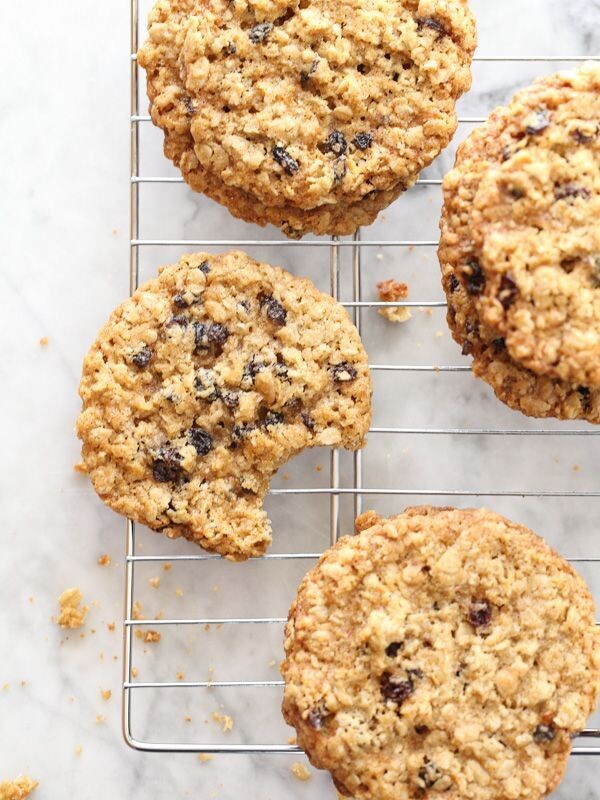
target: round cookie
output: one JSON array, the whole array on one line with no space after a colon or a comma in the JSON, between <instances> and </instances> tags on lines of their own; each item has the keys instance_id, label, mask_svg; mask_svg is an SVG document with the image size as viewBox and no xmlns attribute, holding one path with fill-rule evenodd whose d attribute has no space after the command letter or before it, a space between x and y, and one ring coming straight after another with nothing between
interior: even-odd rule
<instances>
[{"instance_id":1,"label":"round cookie","mask_svg":"<svg viewBox=\"0 0 600 800\"><path fill-rule=\"evenodd\" d=\"M162 268L159 277L143 285L111 315L85 359L80 389L84 407L77 423L84 463L99 497L111 508L170 537L183 536L234 560L260 555L270 543L270 525L262 504L271 477L282 464L304 448L322 445L357 449L363 446L371 415L371 385L367 357L358 334L342 306L305 279L296 278L281 269L258 263L240 251L216 255L199 254L183 256L179 263Z\"/></svg>"},{"instance_id":2,"label":"round cookie","mask_svg":"<svg viewBox=\"0 0 600 800\"><path fill-rule=\"evenodd\" d=\"M549 106L548 94L557 99L556 87L564 83L567 96L572 93L571 84L588 85L591 75L598 75L598 69L592 64L575 73L562 73L539 82L518 95L508 108L501 108L492 113L486 124L475 130L459 148L456 167L444 179L444 207L441 220L440 261L448 304L448 321L454 337L463 347L463 353L473 355L473 372L488 382L501 400L513 408L534 417L580 418L596 423L600 422L600 388L533 372L510 354L508 342L517 343L523 332L532 330L525 320L521 331L515 328L513 334L501 324L515 304L527 305L521 295L521 290L507 289L511 284L505 281L503 290L495 294L499 287L497 278L487 276L476 242L481 240L481 230L487 230L483 212L478 202L480 187L501 173L503 166L528 157L528 150L535 145L536 136L523 136L523 126L514 121L520 97L524 97L528 108L537 104L534 99L537 88ZM587 138L586 127L581 120L582 129L573 138ZM491 244L504 234L501 228L490 240ZM527 311L522 309L517 319L527 320ZM584 278L579 267L573 280ZM518 204L523 200L512 198Z\"/></svg>"},{"instance_id":3,"label":"round cookie","mask_svg":"<svg viewBox=\"0 0 600 800\"><path fill-rule=\"evenodd\" d=\"M357 520L358 535L341 539L302 581L287 624L282 672L286 683L283 710L286 721L297 729L299 742L315 766L330 770L339 791L358 800L407 800L427 796L481 800L538 800L554 790L563 776L574 735L582 729L595 706L600 687L600 636L596 627L594 603L585 584L569 564L530 531L489 511L420 507L386 521L370 511Z\"/></svg>"},{"instance_id":4,"label":"round cookie","mask_svg":"<svg viewBox=\"0 0 600 800\"><path fill-rule=\"evenodd\" d=\"M553 418L569 420L581 419L600 425L600 389L589 389L545 376L541 376L523 367L510 358L503 339L492 329L479 321L472 296L446 261L443 282L448 301L448 322L453 338L462 346L463 354L473 356L472 369L474 374L488 383L498 398L512 409L536 418Z\"/></svg>"},{"instance_id":5,"label":"round cookie","mask_svg":"<svg viewBox=\"0 0 600 800\"><path fill-rule=\"evenodd\" d=\"M234 214L245 217L246 195L269 209L259 213L259 221L285 223L286 206L301 214L293 229L298 236L320 224L311 218L318 209L327 216L335 204L350 205L380 191L379 200L388 202L415 182L419 172L447 145L456 128L455 100L470 87L470 64L475 45L474 22L465 0L380 0L374 5L363 0L314 0L308 3L274 0L158 0L150 15L148 40L138 53L138 63L147 70L151 118L165 133L165 151L181 168L185 178L194 174L193 187L228 205ZM340 233L341 221L327 220L319 226Z\"/></svg>"}]
</instances>

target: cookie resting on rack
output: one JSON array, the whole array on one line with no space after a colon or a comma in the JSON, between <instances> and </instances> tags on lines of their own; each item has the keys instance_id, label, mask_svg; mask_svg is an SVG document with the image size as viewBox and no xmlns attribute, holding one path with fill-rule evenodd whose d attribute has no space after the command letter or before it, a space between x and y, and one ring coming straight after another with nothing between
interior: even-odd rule
<instances>
[{"instance_id":1,"label":"cookie resting on rack","mask_svg":"<svg viewBox=\"0 0 600 800\"><path fill-rule=\"evenodd\" d=\"M158 0L150 13L148 39L138 52L138 64L146 70L151 119L165 134L165 151L191 186L227 206L234 215L259 224L273 223L295 238L307 233L352 234L358 225L371 223L378 212L416 181L419 173L447 146L457 127L455 102L471 85L470 67L476 44L475 22L465 0L183 0Z\"/></svg>"},{"instance_id":2,"label":"cookie resting on rack","mask_svg":"<svg viewBox=\"0 0 600 800\"><path fill-rule=\"evenodd\" d=\"M507 107L499 109L459 147L455 168L444 179L444 207L441 225L440 259L449 306L448 320L455 338L474 359L474 372L490 383L500 398L509 405L535 417L579 418L600 423L600 146L600 64L590 62L577 71L562 72L543 79L517 94Z\"/></svg>"},{"instance_id":3,"label":"cookie resting on rack","mask_svg":"<svg viewBox=\"0 0 600 800\"><path fill-rule=\"evenodd\" d=\"M305 279L297 278L279 268L258 263L242 252L184 255L179 263L161 268L159 277L145 284L113 312L85 359L80 389L84 407L77 423L84 463L97 493L109 507L172 538L181 536L237 561L262 554L271 541L270 524L262 505L271 477L283 463L306 447L321 446L362 448L371 417L371 384L366 354L357 332L344 308Z\"/></svg>"},{"instance_id":4,"label":"cookie resting on rack","mask_svg":"<svg viewBox=\"0 0 600 800\"><path fill-rule=\"evenodd\" d=\"M282 673L286 683L283 705L284 718L298 732L298 742L316 767L331 770L338 791L357 800L414 800L425 797L479 800L539 800L560 784L574 738L594 710L600 688L600 635L595 624L595 606L587 586L571 566L531 531L489 511L419 507L387 520L369 511L357 520L358 535L341 539L303 579L288 619Z\"/></svg>"}]
</instances>

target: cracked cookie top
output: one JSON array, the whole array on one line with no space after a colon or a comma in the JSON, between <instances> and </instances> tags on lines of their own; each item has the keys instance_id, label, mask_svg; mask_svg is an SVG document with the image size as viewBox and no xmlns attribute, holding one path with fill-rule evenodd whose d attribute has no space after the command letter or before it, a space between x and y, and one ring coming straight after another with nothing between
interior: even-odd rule
<instances>
[{"instance_id":1,"label":"cracked cookie top","mask_svg":"<svg viewBox=\"0 0 600 800\"><path fill-rule=\"evenodd\" d=\"M576 71L559 73L541 80L516 95L507 107L499 109L459 149L455 168L446 178L441 253L472 298L480 320L501 338L511 359L534 373L591 390L600 388L600 141L600 64L590 63Z\"/></svg>"},{"instance_id":2,"label":"cracked cookie top","mask_svg":"<svg viewBox=\"0 0 600 800\"><path fill-rule=\"evenodd\" d=\"M297 729L299 742L315 766L331 770L339 792L359 800L413 800L424 797L538 800L553 790L562 778L574 735L583 728L595 705L600 687L600 639L595 623L595 607L588 589L573 568L531 531L489 511L420 507L387 520L370 511L357 520L358 535L341 539L303 580L288 619L282 672L286 683L283 708L286 721Z\"/></svg>"},{"instance_id":3,"label":"cracked cookie top","mask_svg":"<svg viewBox=\"0 0 600 800\"><path fill-rule=\"evenodd\" d=\"M199 254L183 256L179 263L162 268L159 277L142 286L114 312L85 359L80 389L84 407L77 423L84 462L98 495L112 508L171 537L184 536L235 560L261 554L270 542L270 526L262 505L270 478L282 464L305 447L322 445L361 448L370 422L371 386L367 358L358 334L342 306L305 279L298 279L281 269L256 262L242 252L215 255Z\"/></svg>"},{"instance_id":4,"label":"cracked cookie top","mask_svg":"<svg viewBox=\"0 0 600 800\"><path fill-rule=\"evenodd\" d=\"M150 15L148 39L139 52L138 61L147 73L152 118L171 142L189 135L196 165L232 190L248 192L268 206L290 205L305 210L336 203L357 201L374 192L414 183L419 172L447 145L456 127L455 101L471 84L470 65L475 46L475 26L465 0L265 0L159 0Z\"/></svg>"}]
</instances>

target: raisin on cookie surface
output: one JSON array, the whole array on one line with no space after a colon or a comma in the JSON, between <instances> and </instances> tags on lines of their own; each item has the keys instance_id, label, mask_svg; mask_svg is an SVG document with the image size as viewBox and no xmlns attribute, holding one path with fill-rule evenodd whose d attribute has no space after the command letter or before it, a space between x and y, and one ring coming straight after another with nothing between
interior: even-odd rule
<instances>
[{"instance_id":1,"label":"raisin on cookie surface","mask_svg":"<svg viewBox=\"0 0 600 800\"><path fill-rule=\"evenodd\" d=\"M474 20L464 0L382 0L375 4L361 0L234 0L158 0L149 17L149 38L139 51L138 62L146 69L152 119L165 132L165 151L193 187L226 204L236 215L246 217L249 196L259 204L250 221L273 222L300 235L307 230L336 233L348 231L349 223L335 206L354 206L357 224L368 218L356 203L374 196L388 202L415 182L419 172L447 145L456 128L455 102L471 85L470 65L476 42Z\"/></svg>"},{"instance_id":2,"label":"raisin on cookie surface","mask_svg":"<svg viewBox=\"0 0 600 800\"><path fill-rule=\"evenodd\" d=\"M80 390L84 406L77 424L85 465L98 495L109 507L171 537L183 536L235 560L262 554L270 542L270 525L262 504L271 477L283 463L304 448L322 445L360 449L370 424L371 386L367 357L358 334L342 306L305 279L296 278L282 269L258 263L242 252L217 255L197 254L183 256L179 263L162 268L158 277L146 284L115 310L85 358Z\"/></svg>"},{"instance_id":3,"label":"raisin on cookie surface","mask_svg":"<svg viewBox=\"0 0 600 800\"><path fill-rule=\"evenodd\" d=\"M552 791L562 779L574 734L581 730L594 708L600 688L600 637L595 625L595 607L587 587L571 566L532 532L489 511L419 507L386 521L371 511L357 520L358 535L341 539L303 580L288 619L282 673L286 682L283 710L286 721L297 729L298 740L315 766L330 770L339 791L358 800L408 800L428 796L482 800L538 800Z\"/></svg>"},{"instance_id":4,"label":"raisin on cookie surface","mask_svg":"<svg viewBox=\"0 0 600 800\"><path fill-rule=\"evenodd\" d=\"M533 416L600 420L600 278L597 266L600 238L597 216L600 210L600 66L590 62L577 71L559 73L539 81L516 95L508 106L497 111L459 147L455 168L445 177L439 254L449 306L449 323L454 336L474 358L474 371L490 383L502 401Z\"/></svg>"}]
</instances>

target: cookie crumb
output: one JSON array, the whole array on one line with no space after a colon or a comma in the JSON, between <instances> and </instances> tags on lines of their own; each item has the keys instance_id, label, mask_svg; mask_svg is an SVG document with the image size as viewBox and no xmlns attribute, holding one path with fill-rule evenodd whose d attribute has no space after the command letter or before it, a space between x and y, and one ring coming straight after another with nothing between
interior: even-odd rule
<instances>
[{"instance_id":1,"label":"cookie crumb","mask_svg":"<svg viewBox=\"0 0 600 800\"><path fill-rule=\"evenodd\" d=\"M213 756L208 754L202 753L201 752L198 756L198 761L203 764L208 762L212 760Z\"/></svg>"},{"instance_id":2,"label":"cookie crumb","mask_svg":"<svg viewBox=\"0 0 600 800\"><path fill-rule=\"evenodd\" d=\"M406 284L390 279L377 284L379 299L383 302L392 302L407 299L409 290ZM408 321L411 317L410 309L403 307L386 307L378 309L378 313L389 321L395 323L402 323Z\"/></svg>"},{"instance_id":3,"label":"cookie crumb","mask_svg":"<svg viewBox=\"0 0 600 800\"><path fill-rule=\"evenodd\" d=\"M158 631L154 630L148 630L143 633L142 639L143 637L144 642L149 643L159 643L161 640L161 635Z\"/></svg>"},{"instance_id":4,"label":"cookie crumb","mask_svg":"<svg viewBox=\"0 0 600 800\"><path fill-rule=\"evenodd\" d=\"M63 628L76 629L81 627L84 623L89 610L89 606L81 606L83 596L79 588L75 587L65 590L59 597L58 602L60 609L60 613L57 622L59 626Z\"/></svg>"},{"instance_id":5,"label":"cookie crumb","mask_svg":"<svg viewBox=\"0 0 600 800\"><path fill-rule=\"evenodd\" d=\"M581 470L581 466L578 464L574 464L572 470L573 468L573 472L578 472Z\"/></svg>"},{"instance_id":6,"label":"cookie crumb","mask_svg":"<svg viewBox=\"0 0 600 800\"><path fill-rule=\"evenodd\" d=\"M138 670L136 667L132 667L131 670L131 674L133 678L137 678L139 673L138 674Z\"/></svg>"},{"instance_id":7,"label":"cookie crumb","mask_svg":"<svg viewBox=\"0 0 600 800\"><path fill-rule=\"evenodd\" d=\"M98 557L97 561L98 565L103 566L110 566L111 562L111 558L109 554L105 554Z\"/></svg>"},{"instance_id":8,"label":"cookie crumb","mask_svg":"<svg viewBox=\"0 0 600 800\"><path fill-rule=\"evenodd\" d=\"M305 765L299 762L292 763L291 770L292 774L299 780L304 782L309 780L311 778L311 774Z\"/></svg>"},{"instance_id":9,"label":"cookie crumb","mask_svg":"<svg viewBox=\"0 0 600 800\"><path fill-rule=\"evenodd\" d=\"M155 577L151 577L148 582L152 588L157 589L160 587L160 578L156 576Z\"/></svg>"},{"instance_id":10,"label":"cookie crumb","mask_svg":"<svg viewBox=\"0 0 600 800\"><path fill-rule=\"evenodd\" d=\"M190 723L192 722L192 717L188 715L187 715L185 716L184 717L184 721Z\"/></svg>"},{"instance_id":11,"label":"cookie crumb","mask_svg":"<svg viewBox=\"0 0 600 800\"><path fill-rule=\"evenodd\" d=\"M182 589L178 587L177 587L174 592L176 596L181 597L182 597L184 593Z\"/></svg>"},{"instance_id":12,"label":"cookie crumb","mask_svg":"<svg viewBox=\"0 0 600 800\"><path fill-rule=\"evenodd\" d=\"M82 756L81 755L83 751L83 750L82 746L79 745L75 747L75 752L74 750L76 757Z\"/></svg>"},{"instance_id":13,"label":"cookie crumb","mask_svg":"<svg viewBox=\"0 0 600 800\"><path fill-rule=\"evenodd\" d=\"M109 632L113 632L115 631L116 623L114 622L110 622L112 623L107 623L107 628Z\"/></svg>"},{"instance_id":14,"label":"cookie crumb","mask_svg":"<svg viewBox=\"0 0 600 800\"><path fill-rule=\"evenodd\" d=\"M44 336L40 338L39 341L40 346L44 347L48 346L49 342L49 341L48 337Z\"/></svg>"},{"instance_id":15,"label":"cookie crumb","mask_svg":"<svg viewBox=\"0 0 600 800\"><path fill-rule=\"evenodd\" d=\"M87 474L87 469L84 463L85 462L79 461L81 462L77 462L73 467L73 470L78 473L83 475Z\"/></svg>"},{"instance_id":16,"label":"cookie crumb","mask_svg":"<svg viewBox=\"0 0 600 800\"><path fill-rule=\"evenodd\" d=\"M5 781L0 784L0 800L24 800L39 785L38 782L27 776L20 775L13 781Z\"/></svg>"},{"instance_id":17,"label":"cookie crumb","mask_svg":"<svg viewBox=\"0 0 600 800\"><path fill-rule=\"evenodd\" d=\"M181 671L177 673L176 678L179 681L183 681L185 680L185 676L184 672Z\"/></svg>"},{"instance_id":18,"label":"cookie crumb","mask_svg":"<svg viewBox=\"0 0 600 800\"><path fill-rule=\"evenodd\" d=\"M100 724L106 721L104 720L106 719L104 715L98 714L95 719L96 724Z\"/></svg>"},{"instance_id":19,"label":"cookie crumb","mask_svg":"<svg viewBox=\"0 0 600 800\"><path fill-rule=\"evenodd\" d=\"M133 608L132 615L134 620L144 620L143 612L143 608L140 602L136 600L134 603Z\"/></svg>"},{"instance_id":20,"label":"cookie crumb","mask_svg":"<svg viewBox=\"0 0 600 800\"><path fill-rule=\"evenodd\" d=\"M167 572L171 570L172 568L172 564L168 563L164 563L162 568L163 570L163 571Z\"/></svg>"},{"instance_id":21,"label":"cookie crumb","mask_svg":"<svg viewBox=\"0 0 600 800\"><path fill-rule=\"evenodd\" d=\"M111 699L112 695L112 691L109 689L105 690L101 690L101 695L104 701L107 701Z\"/></svg>"},{"instance_id":22,"label":"cookie crumb","mask_svg":"<svg viewBox=\"0 0 600 800\"><path fill-rule=\"evenodd\" d=\"M217 723L221 728L224 733L229 732L233 730L234 724L233 720L230 716L214 711L211 715L213 721Z\"/></svg>"}]
</instances>

